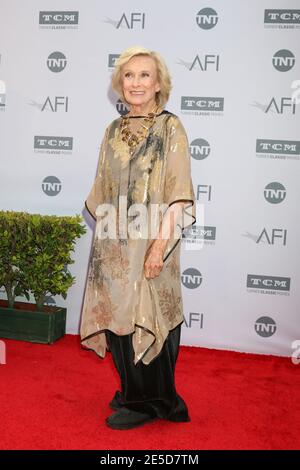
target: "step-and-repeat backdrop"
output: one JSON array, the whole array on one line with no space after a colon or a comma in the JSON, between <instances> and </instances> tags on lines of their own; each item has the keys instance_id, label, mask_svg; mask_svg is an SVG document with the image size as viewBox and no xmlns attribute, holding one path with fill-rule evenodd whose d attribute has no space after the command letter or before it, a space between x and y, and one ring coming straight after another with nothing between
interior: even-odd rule
<instances>
[{"instance_id":1,"label":"step-and-repeat backdrop","mask_svg":"<svg viewBox=\"0 0 300 470\"><path fill-rule=\"evenodd\" d=\"M173 90L166 108L180 117L189 136L193 179L197 203L198 220L191 230L184 232L181 262L185 320L182 331L182 344L290 356L295 340L300 340L300 255L300 209L300 1L229 0L176 2L152 0L111 1L0 0L0 152L1 160L0 209L62 215L82 214L88 227L88 233L78 241L70 269L77 282L69 291L67 299L49 297L48 302L68 307L68 332L77 335L95 224L83 206L95 177L99 148L106 125L125 110L109 86L115 58L128 46L140 45L160 52L165 59L173 79ZM0 296L5 298L3 287Z\"/></svg>"}]
</instances>

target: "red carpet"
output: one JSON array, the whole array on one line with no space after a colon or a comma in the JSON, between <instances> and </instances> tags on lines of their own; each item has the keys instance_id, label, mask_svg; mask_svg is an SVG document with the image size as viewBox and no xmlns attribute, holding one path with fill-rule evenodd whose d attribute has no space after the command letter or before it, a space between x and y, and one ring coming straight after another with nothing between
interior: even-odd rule
<instances>
[{"instance_id":1,"label":"red carpet","mask_svg":"<svg viewBox=\"0 0 300 470\"><path fill-rule=\"evenodd\" d=\"M296 449L300 447L299 425L300 421L300 365L293 365L291 359L188 347L181 347L177 367L177 388L188 404L192 421L188 423L175 423L159 420L134 430L124 431L109 430L103 421L110 412L108 404L118 386L118 379L109 353L104 361L91 352L81 349L78 336L67 335L52 346L5 340L7 349L7 365L0 365L1 384L0 389L1 418L0 423L0 449L13 449L166 449Z\"/></svg>"}]
</instances>

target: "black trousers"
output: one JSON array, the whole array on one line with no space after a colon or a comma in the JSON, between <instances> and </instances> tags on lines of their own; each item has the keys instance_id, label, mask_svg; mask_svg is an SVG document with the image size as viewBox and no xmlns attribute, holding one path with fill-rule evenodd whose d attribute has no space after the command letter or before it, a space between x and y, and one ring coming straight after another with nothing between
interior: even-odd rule
<instances>
[{"instance_id":1,"label":"black trousers","mask_svg":"<svg viewBox=\"0 0 300 470\"><path fill-rule=\"evenodd\" d=\"M153 417L157 417L178 422L185 422L190 420L186 404L182 398L176 392L174 375L176 361L178 356L181 330L181 324L170 332L163 346L161 353L146 366L141 360L135 366L134 361L134 352L132 344L132 334L123 336L119 336L108 330L105 331L108 346L112 354L113 360L121 381L121 391L116 392L114 399L119 405L137 411L146 413Z\"/></svg>"}]
</instances>

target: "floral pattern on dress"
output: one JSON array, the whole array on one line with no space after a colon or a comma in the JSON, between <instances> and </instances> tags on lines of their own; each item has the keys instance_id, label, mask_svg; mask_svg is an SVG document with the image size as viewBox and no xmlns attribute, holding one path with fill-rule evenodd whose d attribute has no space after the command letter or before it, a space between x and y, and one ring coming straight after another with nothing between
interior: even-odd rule
<instances>
[{"instance_id":1,"label":"floral pattern on dress","mask_svg":"<svg viewBox=\"0 0 300 470\"><path fill-rule=\"evenodd\" d=\"M144 273L144 262L147 250L152 242L151 238L123 239L117 229L117 239L96 238L93 243L92 256L84 300L80 332L82 344L96 351L101 357L105 357L106 345L104 330L108 329L119 335L125 335L134 332L134 364L141 360L145 364L149 364L160 352L169 331L183 321L179 253L180 244L177 240L169 242L163 268L159 275L153 279L146 279ZM171 205L179 199L188 201L193 203L195 199L191 177L189 148L186 133L178 117L167 112L158 116L146 139L139 144L131 157L126 142L122 141L120 130L121 118L116 119L108 126L99 161L99 173L86 200L86 206L97 221L96 210L99 204L108 203L115 206L118 227L120 222L119 195L127 197L127 207L140 201L146 206L147 214L151 207L150 203L166 206ZM138 223L134 215L126 219ZM163 215L158 216L160 223Z\"/></svg>"},{"instance_id":2,"label":"floral pattern on dress","mask_svg":"<svg viewBox=\"0 0 300 470\"><path fill-rule=\"evenodd\" d=\"M161 288L163 289L158 289L159 304L161 309L162 314L167 320L171 325L177 320L181 317L182 311L181 313L182 305L182 297L175 294L173 289L170 290L166 288Z\"/></svg>"},{"instance_id":3,"label":"floral pattern on dress","mask_svg":"<svg viewBox=\"0 0 300 470\"><path fill-rule=\"evenodd\" d=\"M109 143L114 152L114 158L120 160L121 164L121 168L123 169L128 165L130 158L130 154L128 145L122 140L120 131L118 127L115 130L114 135L113 137L109 139Z\"/></svg>"}]
</instances>

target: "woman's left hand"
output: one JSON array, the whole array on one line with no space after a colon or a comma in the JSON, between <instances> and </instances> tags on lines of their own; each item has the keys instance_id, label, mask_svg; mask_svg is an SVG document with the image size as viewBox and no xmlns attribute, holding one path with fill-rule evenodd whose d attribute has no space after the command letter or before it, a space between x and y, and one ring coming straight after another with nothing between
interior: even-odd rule
<instances>
[{"instance_id":1,"label":"woman's left hand","mask_svg":"<svg viewBox=\"0 0 300 470\"><path fill-rule=\"evenodd\" d=\"M153 278L159 275L163 267L163 250L155 245L151 246L145 257L144 268L145 277L148 278Z\"/></svg>"}]
</instances>

